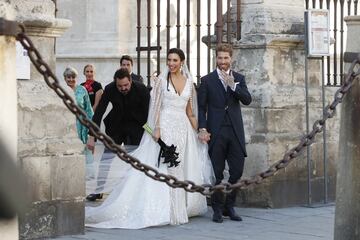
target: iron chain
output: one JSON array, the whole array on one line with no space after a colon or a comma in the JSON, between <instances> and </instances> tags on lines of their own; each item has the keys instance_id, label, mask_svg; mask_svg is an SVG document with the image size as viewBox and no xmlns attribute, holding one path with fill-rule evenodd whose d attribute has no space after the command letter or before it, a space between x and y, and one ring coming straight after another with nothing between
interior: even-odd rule
<instances>
[{"instance_id":1,"label":"iron chain","mask_svg":"<svg viewBox=\"0 0 360 240\"><path fill-rule=\"evenodd\" d=\"M68 109L76 115L77 119L84 125L88 127L90 132L98 139L103 142L105 146L117 154L119 158L129 164L134 168L142 172L154 180L166 183L169 186L175 188L182 188L188 192L197 192L207 196L212 195L215 191L220 191L224 193L229 193L234 190L239 189L243 189L253 185L259 184L269 177L273 176L280 170L284 168L299 155L305 148L313 143L317 134L323 131L324 123L330 118L334 117L337 105L342 102L345 95L351 88L353 80L360 74L360 70L354 72L355 66L360 63L358 59L353 62L344 81L342 86L336 91L333 102L326 107L324 111L323 118L315 121L312 131L308 134L302 137L298 145L285 153L282 159L273 164L265 171L255 175L247 179L243 179L234 184L222 183L214 186L209 184L197 185L193 182L188 180L182 181L173 176L161 173L156 169L142 163L137 159L129 155L121 146L116 144L109 136L102 132L98 126L90 119L88 119L84 111L78 107L70 95L60 86L59 81L51 70L49 66L43 59L31 40L25 33L24 25L19 24L20 30L16 37L17 39L28 52L31 61L37 70L42 74L47 85L61 98Z\"/></svg>"}]
</instances>

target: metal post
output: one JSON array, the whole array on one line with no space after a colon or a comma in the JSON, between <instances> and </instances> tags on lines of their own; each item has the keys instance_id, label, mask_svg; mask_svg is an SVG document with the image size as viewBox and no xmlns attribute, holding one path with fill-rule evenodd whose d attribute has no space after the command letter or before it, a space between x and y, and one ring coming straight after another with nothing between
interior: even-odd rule
<instances>
[{"instance_id":1,"label":"metal post","mask_svg":"<svg viewBox=\"0 0 360 240\"><path fill-rule=\"evenodd\" d=\"M357 12L358 0L354 0L354 15L357 15Z\"/></svg>"},{"instance_id":2,"label":"metal post","mask_svg":"<svg viewBox=\"0 0 360 240\"><path fill-rule=\"evenodd\" d=\"M330 86L331 84L331 73L330 69L331 71L330 62L330 56L327 56L327 85ZM330 12L330 0L326 0L326 7Z\"/></svg>"},{"instance_id":3,"label":"metal post","mask_svg":"<svg viewBox=\"0 0 360 240\"><path fill-rule=\"evenodd\" d=\"M323 163L324 167L323 171L324 179L324 204L327 204L328 200L328 187L327 164L327 139L326 132L327 134L326 127L326 121L323 126ZM326 100L325 91L325 73L324 69L325 65L324 62L324 58L323 56L321 61L322 63L322 98L323 112L323 116L325 116L325 104L326 106L325 98Z\"/></svg>"},{"instance_id":4,"label":"metal post","mask_svg":"<svg viewBox=\"0 0 360 240\"><path fill-rule=\"evenodd\" d=\"M157 26L156 24L157 30L157 43L158 47L157 52L157 74L161 73L160 72L160 43L161 45L160 40L160 34L161 30L160 27L161 29L160 20L160 0L158 0L157 3ZM148 87L150 87L149 85Z\"/></svg>"},{"instance_id":5,"label":"metal post","mask_svg":"<svg viewBox=\"0 0 360 240\"><path fill-rule=\"evenodd\" d=\"M333 60L334 62L333 66L334 72L333 76L334 78L334 85L337 85L337 51L337 20L337 0L334 0L334 34L334 41L335 39Z\"/></svg>"},{"instance_id":6,"label":"metal post","mask_svg":"<svg viewBox=\"0 0 360 240\"><path fill-rule=\"evenodd\" d=\"M305 105L306 111L306 133L309 134L309 108L308 89L308 58L306 55L305 60L305 97L306 107ZM312 202L312 198L311 181L311 151L310 146L307 146L307 171L308 169L307 176L307 183L308 189L307 187L308 193L308 206L311 206Z\"/></svg>"},{"instance_id":7,"label":"metal post","mask_svg":"<svg viewBox=\"0 0 360 240\"><path fill-rule=\"evenodd\" d=\"M347 0L347 8L348 10L347 15L351 15L351 4L352 0Z\"/></svg>"},{"instance_id":8,"label":"metal post","mask_svg":"<svg viewBox=\"0 0 360 240\"><path fill-rule=\"evenodd\" d=\"M180 5L180 0L177 0L177 22L176 26L177 32L176 36L177 42L177 48L180 48L180 26L181 28L180 21L180 11L181 13L180 8L181 10Z\"/></svg>"},{"instance_id":9,"label":"metal post","mask_svg":"<svg viewBox=\"0 0 360 240\"><path fill-rule=\"evenodd\" d=\"M306 125L306 133L309 134L309 111L308 86L309 77L308 74L308 45L309 47L308 40L308 32L307 34L308 26L307 17L307 13L306 11L304 15L305 23L304 27L305 37L305 97ZM311 206L312 202L311 179L311 154L310 147L308 144L307 149L307 188L308 202L308 206Z\"/></svg>"},{"instance_id":10,"label":"metal post","mask_svg":"<svg viewBox=\"0 0 360 240\"><path fill-rule=\"evenodd\" d=\"M217 18L216 29L216 33L217 43L221 43L222 41L222 33L223 27L222 10L222 2L221 0L217 0Z\"/></svg>"},{"instance_id":11,"label":"metal post","mask_svg":"<svg viewBox=\"0 0 360 240\"><path fill-rule=\"evenodd\" d=\"M166 40L166 52L168 52L170 48L170 27L171 29L170 22L170 0L167 0L167 4L166 19L166 37L167 35Z\"/></svg>"},{"instance_id":12,"label":"metal post","mask_svg":"<svg viewBox=\"0 0 360 240\"><path fill-rule=\"evenodd\" d=\"M237 40L240 40L241 38L241 21L242 23L241 18L241 0L237 0L237 21L236 19L237 27Z\"/></svg>"},{"instance_id":13,"label":"metal post","mask_svg":"<svg viewBox=\"0 0 360 240\"><path fill-rule=\"evenodd\" d=\"M150 82L151 72L150 70L151 66L150 60L151 48L151 0L148 0L147 3L147 31L148 29L147 34L148 45L147 54L147 76L148 86L150 86Z\"/></svg>"},{"instance_id":14,"label":"metal post","mask_svg":"<svg viewBox=\"0 0 360 240\"><path fill-rule=\"evenodd\" d=\"M345 0L340 0L340 70L339 68L340 74L340 84L342 84L343 74L344 69L343 64L343 54L344 48L343 50L344 44L344 4Z\"/></svg>"},{"instance_id":15,"label":"metal post","mask_svg":"<svg viewBox=\"0 0 360 240\"><path fill-rule=\"evenodd\" d=\"M207 48L208 46L207 52L208 58L207 62L208 70L209 73L211 70L211 39L210 40L211 34L211 0L208 0L207 19L208 17L207 21L208 19L207 28L208 31L207 35L208 41Z\"/></svg>"},{"instance_id":16,"label":"metal post","mask_svg":"<svg viewBox=\"0 0 360 240\"><path fill-rule=\"evenodd\" d=\"M197 25L196 23L197 31L197 56L198 60L197 65L197 76L196 74L197 79L197 83L199 86L200 82L200 40L201 34L200 30L201 26L201 0L198 0L197 3L197 9L198 7L197 16Z\"/></svg>"},{"instance_id":17,"label":"metal post","mask_svg":"<svg viewBox=\"0 0 360 240\"><path fill-rule=\"evenodd\" d=\"M186 17L186 53L187 65L189 69L190 70L191 70L190 67L190 25L190 0L187 0Z\"/></svg>"},{"instance_id":18,"label":"metal post","mask_svg":"<svg viewBox=\"0 0 360 240\"><path fill-rule=\"evenodd\" d=\"M141 36L141 0L137 0L137 65L137 74L141 75L140 70L140 54Z\"/></svg>"},{"instance_id":19,"label":"metal post","mask_svg":"<svg viewBox=\"0 0 360 240\"><path fill-rule=\"evenodd\" d=\"M227 0L227 12L226 10L227 18L226 22L227 24L227 43L230 43L231 41L231 33L230 29L231 19L231 13L230 4L230 0Z\"/></svg>"}]
</instances>

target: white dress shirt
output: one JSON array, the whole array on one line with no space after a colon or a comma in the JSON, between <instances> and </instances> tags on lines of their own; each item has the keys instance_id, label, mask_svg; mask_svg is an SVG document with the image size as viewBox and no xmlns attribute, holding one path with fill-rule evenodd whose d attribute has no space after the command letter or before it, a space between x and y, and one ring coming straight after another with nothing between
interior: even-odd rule
<instances>
[{"instance_id":1,"label":"white dress shirt","mask_svg":"<svg viewBox=\"0 0 360 240\"><path fill-rule=\"evenodd\" d=\"M221 80L221 82L224 87L225 91L227 91L227 85L221 74L221 70L217 67L216 69L220 80ZM234 91L235 91L236 87L238 83L239 82L235 82L234 86L232 87L234 88L230 88ZM230 71L232 70L228 69L226 72L226 74L230 75Z\"/></svg>"}]
</instances>

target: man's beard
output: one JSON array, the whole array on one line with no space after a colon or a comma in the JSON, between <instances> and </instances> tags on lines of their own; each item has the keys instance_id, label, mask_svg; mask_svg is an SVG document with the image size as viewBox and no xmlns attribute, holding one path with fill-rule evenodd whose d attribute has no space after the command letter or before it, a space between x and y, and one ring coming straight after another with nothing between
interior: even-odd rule
<instances>
[{"instance_id":1,"label":"man's beard","mask_svg":"<svg viewBox=\"0 0 360 240\"><path fill-rule=\"evenodd\" d=\"M226 71L230 69L230 66L226 65L217 65L217 67L221 70L222 70Z\"/></svg>"},{"instance_id":2,"label":"man's beard","mask_svg":"<svg viewBox=\"0 0 360 240\"><path fill-rule=\"evenodd\" d=\"M125 91L121 91L119 92L123 95L127 95L129 92L129 90Z\"/></svg>"}]
</instances>

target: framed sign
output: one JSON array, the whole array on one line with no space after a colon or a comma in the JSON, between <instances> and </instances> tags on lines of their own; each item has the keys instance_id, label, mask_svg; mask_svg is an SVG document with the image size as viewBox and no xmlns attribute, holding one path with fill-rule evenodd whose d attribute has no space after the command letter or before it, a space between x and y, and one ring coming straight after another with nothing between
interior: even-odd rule
<instances>
[{"instance_id":1,"label":"framed sign","mask_svg":"<svg viewBox=\"0 0 360 240\"><path fill-rule=\"evenodd\" d=\"M306 42L308 57L313 57L330 56L330 32L329 11L327 10L313 9L305 12L305 22Z\"/></svg>"},{"instance_id":2,"label":"framed sign","mask_svg":"<svg viewBox=\"0 0 360 240\"><path fill-rule=\"evenodd\" d=\"M21 42L20 44L17 40L16 45L16 78L18 79L22 79L29 80L30 78L30 59L29 59L27 51L22 47Z\"/></svg>"}]
</instances>

